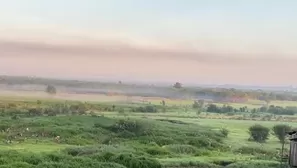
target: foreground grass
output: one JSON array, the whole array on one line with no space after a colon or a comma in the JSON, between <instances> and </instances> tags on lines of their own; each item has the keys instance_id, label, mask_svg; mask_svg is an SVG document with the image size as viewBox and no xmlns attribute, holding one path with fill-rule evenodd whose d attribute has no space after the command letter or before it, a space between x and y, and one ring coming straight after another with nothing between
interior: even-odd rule
<instances>
[{"instance_id":1,"label":"foreground grass","mask_svg":"<svg viewBox=\"0 0 297 168\"><path fill-rule=\"evenodd\" d=\"M171 113L153 114L133 113L126 113L125 117L138 118L148 118L157 120L162 119L166 119L175 120L198 125L211 127L215 130L219 130L226 127L230 132L227 139L225 141L231 148L231 149L235 150L243 146L248 146L257 148L278 149L282 146L281 145L275 136L271 133L266 143L262 144L256 143L257 142L248 141L249 137L248 128L253 125L260 124L267 127L272 129L273 126L277 124L284 124L294 127L292 128L297 128L297 123L293 122L268 121L263 121L241 120L219 119L204 119L200 118L194 113ZM116 113L107 112L103 115L117 118L121 118L125 116L123 116Z\"/></svg>"},{"instance_id":2,"label":"foreground grass","mask_svg":"<svg viewBox=\"0 0 297 168\"><path fill-rule=\"evenodd\" d=\"M276 124L284 123L296 127L297 123L290 123L266 121L233 120L225 119L202 119L193 111L185 112L178 109L171 112L147 113L127 112L125 113L100 111L92 114L78 115L65 114L58 116L28 116L24 115L20 118L13 118L6 113L0 119L0 155L5 158L0 161L3 167L62 167L71 168L82 167L82 163L94 163L93 165L83 166L87 168L97 167L130 168L141 168L141 166L148 168L157 168L162 165L164 167L198 167L205 168L216 167L220 168L225 167L231 168L268 167L278 167L279 153L280 144L272 134L266 144L261 144L248 141L249 135L247 131L249 127L255 124L260 124L271 128ZM15 99L6 97L2 102L9 103L16 103L17 108L37 107L36 99L27 99L23 102L21 98ZM65 103L64 101L53 99L49 101L44 99L41 106L59 102ZM23 137L14 138L12 143L7 144L6 140L11 136L15 136L19 133L23 133ZM223 127L230 131L227 138L223 136L220 131ZM223 118L223 116L216 114L211 114L211 117ZM115 106L125 107L128 105L119 103ZM58 142L54 141L57 136L62 137ZM149 164L156 167L146 166ZM134 104L130 106L136 106L139 104ZM10 131L4 131L10 128ZM66 102L70 104L74 102ZM28 127L29 131L25 131Z\"/></svg>"},{"instance_id":3,"label":"foreground grass","mask_svg":"<svg viewBox=\"0 0 297 168\"><path fill-rule=\"evenodd\" d=\"M0 151L16 150L22 152L31 152L36 153L51 152L55 152L60 151L68 147L73 147L74 145L57 144L51 143L41 143L37 144L33 142L25 142L27 143L15 144L11 144L9 145L5 144L1 144L0 147Z\"/></svg>"}]
</instances>

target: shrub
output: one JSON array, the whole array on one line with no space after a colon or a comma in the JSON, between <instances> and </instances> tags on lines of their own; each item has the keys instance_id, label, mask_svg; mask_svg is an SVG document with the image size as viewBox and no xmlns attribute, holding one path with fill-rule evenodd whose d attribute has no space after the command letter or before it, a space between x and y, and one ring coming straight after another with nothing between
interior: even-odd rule
<instances>
[{"instance_id":1,"label":"shrub","mask_svg":"<svg viewBox=\"0 0 297 168\"><path fill-rule=\"evenodd\" d=\"M197 109L195 108L200 108L200 106L198 102L199 101L194 101L193 106L192 104L192 108Z\"/></svg>"},{"instance_id":2,"label":"shrub","mask_svg":"<svg viewBox=\"0 0 297 168\"><path fill-rule=\"evenodd\" d=\"M283 143L285 140L287 133L288 132L291 130L291 127L287 125L283 124L278 124L280 125L276 125L273 127L273 131L274 135L278 138L281 143Z\"/></svg>"},{"instance_id":3,"label":"shrub","mask_svg":"<svg viewBox=\"0 0 297 168\"><path fill-rule=\"evenodd\" d=\"M44 159L45 160L49 161L50 162L60 162L67 158L70 158L66 155L65 155L57 153L49 153L51 154L47 154Z\"/></svg>"},{"instance_id":4,"label":"shrub","mask_svg":"<svg viewBox=\"0 0 297 168\"><path fill-rule=\"evenodd\" d=\"M177 168L182 167L186 168L187 167L191 168L191 167L195 168L193 167L202 168L221 168L220 166L210 163L203 162L199 161L182 161L180 162L175 162L167 164L163 167L168 168Z\"/></svg>"},{"instance_id":5,"label":"shrub","mask_svg":"<svg viewBox=\"0 0 297 168\"><path fill-rule=\"evenodd\" d=\"M35 167L38 168L70 168L70 165L66 163L56 162L44 162ZM73 166L72 168L74 168Z\"/></svg>"},{"instance_id":6,"label":"shrub","mask_svg":"<svg viewBox=\"0 0 297 168\"><path fill-rule=\"evenodd\" d=\"M146 113L144 112L150 113L154 113L158 112L158 110L156 106L152 105L148 105L144 107L140 107L134 108L133 107L132 112L141 112Z\"/></svg>"},{"instance_id":7,"label":"shrub","mask_svg":"<svg viewBox=\"0 0 297 168\"><path fill-rule=\"evenodd\" d=\"M166 149L159 147L150 147L146 149L146 152L151 155L168 155L169 153Z\"/></svg>"},{"instance_id":8,"label":"shrub","mask_svg":"<svg viewBox=\"0 0 297 168\"><path fill-rule=\"evenodd\" d=\"M228 129L224 128L223 127L220 131L224 137L228 137L229 131Z\"/></svg>"},{"instance_id":9,"label":"shrub","mask_svg":"<svg viewBox=\"0 0 297 168\"><path fill-rule=\"evenodd\" d=\"M18 162L14 163L5 165L1 165L0 168L33 168L33 165L31 165L25 162Z\"/></svg>"},{"instance_id":10,"label":"shrub","mask_svg":"<svg viewBox=\"0 0 297 168\"><path fill-rule=\"evenodd\" d=\"M269 128L263 126L258 124L257 124L255 125L254 125L249 128L249 132L250 136L254 141L262 143L266 141L267 140L269 135L269 130L270 132Z\"/></svg>"},{"instance_id":11,"label":"shrub","mask_svg":"<svg viewBox=\"0 0 297 168\"><path fill-rule=\"evenodd\" d=\"M220 113L221 111L221 110L218 106L214 104L210 104L210 106L209 104L206 110L208 112Z\"/></svg>"},{"instance_id":12,"label":"shrub","mask_svg":"<svg viewBox=\"0 0 297 168\"><path fill-rule=\"evenodd\" d=\"M171 145L169 145L165 146L165 149L169 150L171 152L179 154L193 154L197 152L197 148L193 146L189 145L175 144Z\"/></svg>"},{"instance_id":13,"label":"shrub","mask_svg":"<svg viewBox=\"0 0 297 168\"><path fill-rule=\"evenodd\" d=\"M154 142L159 145L161 146L166 145L173 144L177 142L173 139L174 138L168 137L158 136L153 138L153 142Z\"/></svg>"},{"instance_id":14,"label":"shrub","mask_svg":"<svg viewBox=\"0 0 297 168\"><path fill-rule=\"evenodd\" d=\"M124 108L120 108L118 112L120 114L124 114L125 113L125 109Z\"/></svg>"},{"instance_id":15,"label":"shrub","mask_svg":"<svg viewBox=\"0 0 297 168\"><path fill-rule=\"evenodd\" d=\"M109 127L110 130L114 132L120 132L127 131L133 133L137 135L140 135L148 133L149 129L147 124L146 123L135 120L123 119L121 119L113 125Z\"/></svg>"},{"instance_id":16,"label":"shrub","mask_svg":"<svg viewBox=\"0 0 297 168\"><path fill-rule=\"evenodd\" d=\"M74 156L78 156L83 150L83 148L77 147L74 148L73 146L72 148L68 148L64 149L65 150L63 151L69 155Z\"/></svg>"},{"instance_id":17,"label":"shrub","mask_svg":"<svg viewBox=\"0 0 297 168\"><path fill-rule=\"evenodd\" d=\"M17 120L21 118L17 115L14 115L10 118L13 120Z\"/></svg>"},{"instance_id":18,"label":"shrub","mask_svg":"<svg viewBox=\"0 0 297 168\"><path fill-rule=\"evenodd\" d=\"M27 154L23 156L23 161L25 162L33 165L37 165L43 162L43 159L41 155L33 154Z\"/></svg>"},{"instance_id":19,"label":"shrub","mask_svg":"<svg viewBox=\"0 0 297 168\"><path fill-rule=\"evenodd\" d=\"M96 113L92 111L91 110L90 115L93 117L97 117Z\"/></svg>"},{"instance_id":20,"label":"shrub","mask_svg":"<svg viewBox=\"0 0 297 168\"><path fill-rule=\"evenodd\" d=\"M188 144L193 146L200 147L204 147L209 148L211 145L211 140L209 138L205 137L196 137L198 138L193 138L189 139L189 140Z\"/></svg>"},{"instance_id":21,"label":"shrub","mask_svg":"<svg viewBox=\"0 0 297 168\"><path fill-rule=\"evenodd\" d=\"M280 163L279 162L275 162L261 161L251 161L247 162L239 162L231 164L225 167L228 168L256 168L254 167L263 168L278 168L280 167Z\"/></svg>"},{"instance_id":22,"label":"shrub","mask_svg":"<svg viewBox=\"0 0 297 168\"><path fill-rule=\"evenodd\" d=\"M236 150L235 152L242 153L240 154L256 155L275 155L275 152L271 150L269 150L262 148L256 147L252 147L244 146L246 147L242 147Z\"/></svg>"},{"instance_id":23,"label":"shrub","mask_svg":"<svg viewBox=\"0 0 297 168\"><path fill-rule=\"evenodd\" d=\"M212 154L210 150L204 149L199 149L199 151L198 149L194 155L197 156L211 156Z\"/></svg>"},{"instance_id":24,"label":"shrub","mask_svg":"<svg viewBox=\"0 0 297 168\"><path fill-rule=\"evenodd\" d=\"M131 154L119 154L110 159L113 162L118 163L123 165L129 168L160 168L162 167L160 163L157 160L145 157L137 157Z\"/></svg>"},{"instance_id":25,"label":"shrub","mask_svg":"<svg viewBox=\"0 0 297 168\"><path fill-rule=\"evenodd\" d=\"M102 163L97 167L95 168L127 168L125 166L115 163Z\"/></svg>"}]
</instances>

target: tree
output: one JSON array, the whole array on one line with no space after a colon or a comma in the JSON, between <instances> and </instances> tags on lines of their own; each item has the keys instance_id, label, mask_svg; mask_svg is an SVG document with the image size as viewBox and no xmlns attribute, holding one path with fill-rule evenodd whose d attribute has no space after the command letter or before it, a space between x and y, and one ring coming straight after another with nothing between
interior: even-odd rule
<instances>
[{"instance_id":1,"label":"tree","mask_svg":"<svg viewBox=\"0 0 297 168\"><path fill-rule=\"evenodd\" d=\"M163 105L161 106L166 106L166 103L163 99L161 103Z\"/></svg>"},{"instance_id":2,"label":"tree","mask_svg":"<svg viewBox=\"0 0 297 168\"><path fill-rule=\"evenodd\" d=\"M55 87L51 85L48 85L46 89L46 92L49 94L56 94L57 91Z\"/></svg>"},{"instance_id":3,"label":"tree","mask_svg":"<svg viewBox=\"0 0 297 168\"><path fill-rule=\"evenodd\" d=\"M268 140L270 129L261 125L257 124L252 126L249 129L250 138L251 138L255 141L261 143L266 142L267 138Z\"/></svg>"},{"instance_id":4,"label":"tree","mask_svg":"<svg viewBox=\"0 0 297 168\"><path fill-rule=\"evenodd\" d=\"M178 89L182 88L182 84L180 82L176 82L173 86L173 87Z\"/></svg>"},{"instance_id":5,"label":"tree","mask_svg":"<svg viewBox=\"0 0 297 168\"><path fill-rule=\"evenodd\" d=\"M193 108L199 108L200 109L204 107L204 100L197 100L199 101L194 101L193 106L192 104Z\"/></svg>"},{"instance_id":6,"label":"tree","mask_svg":"<svg viewBox=\"0 0 297 168\"><path fill-rule=\"evenodd\" d=\"M283 124L278 124L280 125L275 125L273 128L273 132L276 137L278 138L281 143L284 143L285 141L285 139L288 131L289 132L292 128L290 126Z\"/></svg>"},{"instance_id":7,"label":"tree","mask_svg":"<svg viewBox=\"0 0 297 168\"><path fill-rule=\"evenodd\" d=\"M201 100L198 100L199 107L202 108L204 107L205 102L202 98Z\"/></svg>"},{"instance_id":8,"label":"tree","mask_svg":"<svg viewBox=\"0 0 297 168\"><path fill-rule=\"evenodd\" d=\"M192 106L192 107L196 109L196 108L200 108L199 107L198 101L194 101L194 102Z\"/></svg>"},{"instance_id":9,"label":"tree","mask_svg":"<svg viewBox=\"0 0 297 168\"><path fill-rule=\"evenodd\" d=\"M209 104L206 111L208 112L219 113L221 112L221 110L217 105L213 104Z\"/></svg>"}]
</instances>

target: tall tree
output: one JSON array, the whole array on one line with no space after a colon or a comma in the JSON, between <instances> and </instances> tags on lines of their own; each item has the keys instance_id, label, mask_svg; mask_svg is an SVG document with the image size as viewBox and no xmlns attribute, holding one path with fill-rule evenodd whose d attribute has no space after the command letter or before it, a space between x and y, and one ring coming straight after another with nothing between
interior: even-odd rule
<instances>
[{"instance_id":1,"label":"tall tree","mask_svg":"<svg viewBox=\"0 0 297 168\"><path fill-rule=\"evenodd\" d=\"M176 82L173 86L173 87L178 89L182 88L182 84L180 82Z\"/></svg>"},{"instance_id":2,"label":"tall tree","mask_svg":"<svg viewBox=\"0 0 297 168\"><path fill-rule=\"evenodd\" d=\"M47 93L52 95L57 93L57 91L55 87L51 85L48 85L46 89L46 91Z\"/></svg>"}]
</instances>

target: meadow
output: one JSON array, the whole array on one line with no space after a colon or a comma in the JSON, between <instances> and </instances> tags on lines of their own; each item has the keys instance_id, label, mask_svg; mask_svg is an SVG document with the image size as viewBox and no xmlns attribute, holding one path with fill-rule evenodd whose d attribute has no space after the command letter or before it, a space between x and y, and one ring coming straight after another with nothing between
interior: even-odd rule
<instances>
[{"instance_id":1,"label":"meadow","mask_svg":"<svg viewBox=\"0 0 297 168\"><path fill-rule=\"evenodd\" d=\"M280 167L281 153L281 142L270 132L269 139L264 143L260 143L249 140L250 136L248 130L252 125L260 124L271 129L276 124L284 124L297 127L295 120L274 120L275 116L270 120L262 120L266 114L262 114L255 118L249 118L250 112L227 114L210 113L204 111L197 113L197 109L192 108L193 100L180 100L151 97L135 97L115 96L58 94L54 96L50 96L43 93L36 93L24 92L16 94L5 92L0 98L0 156L0 168L10 168L14 167L27 168L79 168L106 168L157 168L161 167L176 168L192 167L211 168L225 168ZM251 108L260 108L264 103L260 101L251 100L243 104L237 103L228 103L228 105L238 108L244 106ZM281 106L294 106L296 102L282 101L269 102ZM161 100L166 101L166 105L162 105ZM215 103L220 107L226 104ZM293 115L287 118L294 118Z\"/></svg>"}]
</instances>

